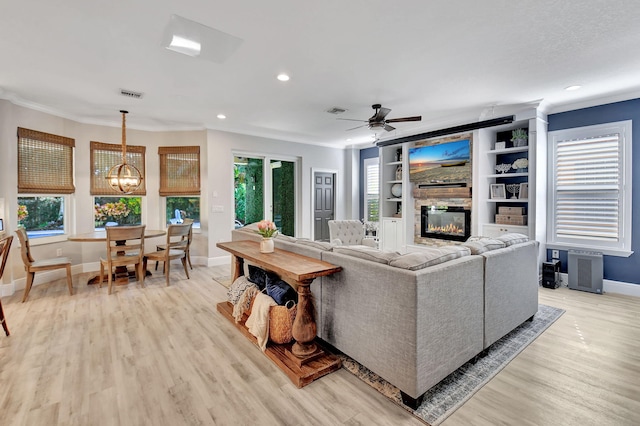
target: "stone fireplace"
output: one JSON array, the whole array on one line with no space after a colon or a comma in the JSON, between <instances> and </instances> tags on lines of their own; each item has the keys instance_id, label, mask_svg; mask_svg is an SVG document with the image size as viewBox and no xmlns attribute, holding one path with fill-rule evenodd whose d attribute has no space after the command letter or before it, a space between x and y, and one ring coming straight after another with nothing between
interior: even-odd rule
<instances>
[{"instance_id":1,"label":"stone fireplace","mask_svg":"<svg viewBox=\"0 0 640 426\"><path fill-rule=\"evenodd\" d=\"M471 231L471 211L460 206L453 206L421 205L420 236L424 238L433 238L454 241L465 241L469 238Z\"/></svg>"},{"instance_id":2,"label":"stone fireplace","mask_svg":"<svg viewBox=\"0 0 640 426\"><path fill-rule=\"evenodd\" d=\"M443 190L438 190L421 188L415 184L413 189L414 205L414 244L418 244L432 246L439 246L455 244L459 244L467 239L471 233L471 217L472 205L471 188L457 188L449 190L450 194L443 194ZM453 238L445 232L431 232L423 233L423 229L428 230L428 221L425 229L423 222L423 211L428 211L435 210L437 214L448 213L449 208L457 217L456 221L451 221L456 224L460 223L460 216L465 227L464 232L460 238L459 231L447 232L450 234L455 234ZM453 218L448 215L439 216L440 224L432 223L433 226L447 229L447 221ZM448 230L452 231L453 227L449 226ZM432 219L437 215L431 215ZM463 213L458 212L462 210Z\"/></svg>"}]
</instances>

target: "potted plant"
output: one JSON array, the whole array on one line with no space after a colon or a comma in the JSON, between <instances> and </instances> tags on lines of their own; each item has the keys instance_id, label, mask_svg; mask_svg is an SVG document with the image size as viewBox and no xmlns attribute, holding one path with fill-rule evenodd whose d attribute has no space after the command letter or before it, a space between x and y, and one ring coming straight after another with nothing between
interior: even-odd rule
<instances>
[{"instance_id":1,"label":"potted plant","mask_svg":"<svg viewBox=\"0 0 640 426\"><path fill-rule=\"evenodd\" d=\"M528 133L525 129L519 128L521 129L516 129L512 131L512 136L511 141L513 142L513 146L516 147L520 147L527 146L528 134Z\"/></svg>"}]
</instances>

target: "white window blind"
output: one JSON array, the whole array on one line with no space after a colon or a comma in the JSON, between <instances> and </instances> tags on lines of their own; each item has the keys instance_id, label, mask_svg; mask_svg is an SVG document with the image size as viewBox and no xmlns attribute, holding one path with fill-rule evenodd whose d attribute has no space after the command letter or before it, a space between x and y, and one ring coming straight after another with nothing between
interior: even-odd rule
<instances>
[{"instance_id":1,"label":"white window blind","mask_svg":"<svg viewBox=\"0 0 640 426\"><path fill-rule=\"evenodd\" d=\"M366 190L365 199L365 217L367 221L373 221L377 222L379 219L379 166L377 157L365 160L365 186Z\"/></svg>"},{"instance_id":2,"label":"white window blind","mask_svg":"<svg viewBox=\"0 0 640 426\"><path fill-rule=\"evenodd\" d=\"M586 237L608 241L619 241L619 224L621 182L620 175L621 164L620 157L620 134L613 134L595 138L559 141L557 145L556 158L556 233L560 236Z\"/></svg>"},{"instance_id":3,"label":"white window blind","mask_svg":"<svg viewBox=\"0 0 640 426\"><path fill-rule=\"evenodd\" d=\"M551 169L553 190L551 196L553 200L550 204L551 231L550 242L588 248L592 250L604 250L609 249L630 250L630 216L631 194L630 186L631 124L625 127L624 122L553 132L550 140L553 144Z\"/></svg>"}]
</instances>

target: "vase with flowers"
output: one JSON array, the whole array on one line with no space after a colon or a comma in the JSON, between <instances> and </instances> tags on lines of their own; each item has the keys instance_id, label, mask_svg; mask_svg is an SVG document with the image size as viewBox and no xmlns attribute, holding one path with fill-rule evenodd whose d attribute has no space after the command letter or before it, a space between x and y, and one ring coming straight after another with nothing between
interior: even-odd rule
<instances>
[{"instance_id":1,"label":"vase with flowers","mask_svg":"<svg viewBox=\"0 0 640 426\"><path fill-rule=\"evenodd\" d=\"M257 224L257 228L258 228L256 232L262 236L262 240L260 244L260 253L270 253L274 252L274 243L273 238L278 232L277 228L274 222L267 220L262 220Z\"/></svg>"}]
</instances>

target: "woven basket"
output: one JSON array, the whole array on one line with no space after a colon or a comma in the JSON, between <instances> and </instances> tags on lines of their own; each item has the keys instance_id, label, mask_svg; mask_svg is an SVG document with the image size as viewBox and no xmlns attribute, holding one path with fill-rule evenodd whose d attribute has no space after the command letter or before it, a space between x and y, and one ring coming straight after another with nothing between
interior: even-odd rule
<instances>
[{"instance_id":1,"label":"woven basket","mask_svg":"<svg viewBox=\"0 0 640 426\"><path fill-rule=\"evenodd\" d=\"M280 306L271 306L269 314L269 339L273 342L279 344L289 343L293 339L292 332L292 327L297 311L297 306L294 301L289 300L286 305Z\"/></svg>"}]
</instances>

